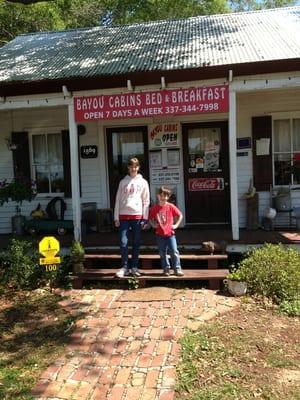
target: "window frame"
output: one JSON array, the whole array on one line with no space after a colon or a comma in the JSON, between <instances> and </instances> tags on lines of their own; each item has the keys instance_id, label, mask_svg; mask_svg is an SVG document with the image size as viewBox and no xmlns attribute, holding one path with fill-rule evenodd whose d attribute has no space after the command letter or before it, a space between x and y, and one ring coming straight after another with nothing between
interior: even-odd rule
<instances>
[{"instance_id":1,"label":"window frame","mask_svg":"<svg viewBox=\"0 0 300 400\"><path fill-rule=\"evenodd\" d=\"M66 128L55 126L51 127L38 127L32 128L27 130L29 134L29 149L30 163L30 167L31 179L35 181L36 179L34 164L33 155L33 136L38 135L42 135L59 134L61 137L61 143L62 141L62 131ZM54 193L48 192L38 192L36 197L37 199L42 198L53 198L59 196L64 197L64 191L62 192L52 192ZM62 167L63 165L63 158L62 160Z\"/></svg>"},{"instance_id":2,"label":"window frame","mask_svg":"<svg viewBox=\"0 0 300 400\"><path fill-rule=\"evenodd\" d=\"M300 188L300 182L294 185L294 182L290 182L289 184L275 184L275 155L280 154L290 154L290 155L294 154L293 149L293 119L300 119L300 111L298 112L281 112L272 114L272 175L273 187L277 188L282 187L287 187ZM289 120L289 127L291 135L290 136L290 152L275 152L275 121L279 120ZM291 180L293 181L293 174L291 174Z\"/></svg>"}]
</instances>

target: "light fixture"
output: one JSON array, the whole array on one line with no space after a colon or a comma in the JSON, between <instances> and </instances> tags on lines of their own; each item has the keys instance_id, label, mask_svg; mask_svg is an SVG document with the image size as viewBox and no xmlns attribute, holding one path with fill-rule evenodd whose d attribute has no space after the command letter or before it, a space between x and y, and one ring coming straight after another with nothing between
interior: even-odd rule
<instances>
[{"instance_id":1,"label":"light fixture","mask_svg":"<svg viewBox=\"0 0 300 400\"><path fill-rule=\"evenodd\" d=\"M163 75L161 78L161 89L165 89L166 87L166 83L165 78Z\"/></svg>"},{"instance_id":2,"label":"light fixture","mask_svg":"<svg viewBox=\"0 0 300 400\"><path fill-rule=\"evenodd\" d=\"M77 126L77 131L79 136L80 134L80 136L85 134L86 132L86 128L85 126L80 124L80 125Z\"/></svg>"},{"instance_id":3,"label":"light fixture","mask_svg":"<svg viewBox=\"0 0 300 400\"><path fill-rule=\"evenodd\" d=\"M68 98L71 97L71 91L70 93L66 85L63 85L62 88L62 90L64 97Z\"/></svg>"},{"instance_id":4,"label":"light fixture","mask_svg":"<svg viewBox=\"0 0 300 400\"><path fill-rule=\"evenodd\" d=\"M128 91L133 91L134 89L133 88L133 84L132 86L131 80L127 80L127 87Z\"/></svg>"}]
</instances>

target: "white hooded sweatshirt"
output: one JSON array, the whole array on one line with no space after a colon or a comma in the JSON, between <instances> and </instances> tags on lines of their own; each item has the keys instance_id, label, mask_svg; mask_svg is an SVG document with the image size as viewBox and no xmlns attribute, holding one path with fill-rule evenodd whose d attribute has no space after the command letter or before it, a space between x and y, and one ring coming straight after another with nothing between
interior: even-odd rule
<instances>
[{"instance_id":1,"label":"white hooded sweatshirt","mask_svg":"<svg viewBox=\"0 0 300 400\"><path fill-rule=\"evenodd\" d=\"M133 179L130 175L127 175L120 181L117 193L116 198L114 213L114 220L117 221L121 219L130 219L130 215L134 219L139 218L148 220L150 198L148 182L143 178L141 174L137 174Z\"/></svg>"}]
</instances>

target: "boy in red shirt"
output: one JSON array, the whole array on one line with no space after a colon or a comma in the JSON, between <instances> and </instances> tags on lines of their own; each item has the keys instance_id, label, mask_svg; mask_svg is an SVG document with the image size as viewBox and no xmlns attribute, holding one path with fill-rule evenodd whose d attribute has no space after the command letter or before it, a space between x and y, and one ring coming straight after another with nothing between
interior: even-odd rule
<instances>
[{"instance_id":1,"label":"boy in red shirt","mask_svg":"<svg viewBox=\"0 0 300 400\"><path fill-rule=\"evenodd\" d=\"M177 243L175 233L175 231L181 223L183 216L179 209L173 204L168 202L171 195L171 190L166 187L161 187L158 192L158 203L151 208L149 214L149 221L151 225L155 230L160 258L161 258L162 267L165 275L170 275L170 263L168 257L168 249L170 253L172 267L176 275L180 276L184 275L181 268L179 252L177 248Z\"/></svg>"}]
</instances>

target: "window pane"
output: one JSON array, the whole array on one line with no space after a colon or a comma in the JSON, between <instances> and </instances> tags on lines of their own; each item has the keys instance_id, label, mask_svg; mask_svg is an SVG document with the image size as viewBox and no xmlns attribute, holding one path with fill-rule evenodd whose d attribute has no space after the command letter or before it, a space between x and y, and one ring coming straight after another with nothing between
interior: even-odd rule
<instances>
[{"instance_id":1,"label":"window pane","mask_svg":"<svg viewBox=\"0 0 300 400\"><path fill-rule=\"evenodd\" d=\"M47 163L46 148L46 139L45 135L33 135L32 139L33 147L33 163L36 164L43 164Z\"/></svg>"},{"instance_id":2,"label":"window pane","mask_svg":"<svg viewBox=\"0 0 300 400\"><path fill-rule=\"evenodd\" d=\"M48 159L50 164L58 164L62 165L62 144L61 135L59 134L50 134L47 136L48 152Z\"/></svg>"},{"instance_id":3,"label":"window pane","mask_svg":"<svg viewBox=\"0 0 300 400\"><path fill-rule=\"evenodd\" d=\"M59 192L64 192L64 183L63 170L63 166L59 166L57 165L55 166L51 166L51 171L50 175L51 183L51 191L52 193Z\"/></svg>"},{"instance_id":4,"label":"window pane","mask_svg":"<svg viewBox=\"0 0 300 400\"><path fill-rule=\"evenodd\" d=\"M61 133L55 134L49 134L33 135L32 138L34 170L38 193L49 193L64 192L63 162Z\"/></svg>"},{"instance_id":5,"label":"window pane","mask_svg":"<svg viewBox=\"0 0 300 400\"><path fill-rule=\"evenodd\" d=\"M293 151L296 152L300 152L300 119L294 119L293 122Z\"/></svg>"},{"instance_id":6,"label":"window pane","mask_svg":"<svg viewBox=\"0 0 300 400\"><path fill-rule=\"evenodd\" d=\"M199 128L197 129L190 129L188 135L189 161L189 165L191 169L195 169L199 171L207 172L220 171L221 166L220 165L221 136L221 132L220 128Z\"/></svg>"},{"instance_id":7,"label":"window pane","mask_svg":"<svg viewBox=\"0 0 300 400\"><path fill-rule=\"evenodd\" d=\"M142 168L144 163L144 148L143 133L139 131L133 131L131 132L115 132L112 134L113 154L113 167L115 175L125 175L127 172L127 164L130 158L135 157L139 158Z\"/></svg>"},{"instance_id":8,"label":"window pane","mask_svg":"<svg viewBox=\"0 0 300 400\"><path fill-rule=\"evenodd\" d=\"M291 183L291 156L288 154L275 154L274 156L275 178L275 185L287 185Z\"/></svg>"},{"instance_id":9,"label":"window pane","mask_svg":"<svg viewBox=\"0 0 300 400\"><path fill-rule=\"evenodd\" d=\"M274 121L274 151L277 152L290 152L291 150L290 133L290 120L278 120Z\"/></svg>"},{"instance_id":10,"label":"window pane","mask_svg":"<svg viewBox=\"0 0 300 400\"><path fill-rule=\"evenodd\" d=\"M48 171L46 166L42 165L36 165L35 168L36 184L38 193L49 193L49 184Z\"/></svg>"}]
</instances>

